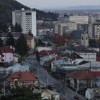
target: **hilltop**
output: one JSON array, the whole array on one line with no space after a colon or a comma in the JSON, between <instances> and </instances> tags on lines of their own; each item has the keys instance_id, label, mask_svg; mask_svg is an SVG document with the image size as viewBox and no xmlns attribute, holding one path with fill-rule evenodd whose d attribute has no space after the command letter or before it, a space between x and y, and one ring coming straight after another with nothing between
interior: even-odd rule
<instances>
[{"instance_id":1,"label":"hilltop","mask_svg":"<svg viewBox=\"0 0 100 100\"><path fill-rule=\"evenodd\" d=\"M15 0L0 0L0 31L3 30L5 30L6 26L12 23L11 20L12 22L12 11L15 10L20 10L21 8L30 9L29 7L25 6L17 1ZM37 13L37 19L48 20L57 20L57 14L49 12L46 12L35 9Z\"/></svg>"}]
</instances>

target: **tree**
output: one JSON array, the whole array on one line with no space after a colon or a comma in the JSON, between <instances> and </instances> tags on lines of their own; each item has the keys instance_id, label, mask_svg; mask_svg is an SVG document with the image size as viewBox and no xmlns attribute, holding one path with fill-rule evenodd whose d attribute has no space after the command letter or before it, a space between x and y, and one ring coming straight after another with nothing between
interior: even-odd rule
<instances>
[{"instance_id":1,"label":"tree","mask_svg":"<svg viewBox=\"0 0 100 100\"><path fill-rule=\"evenodd\" d=\"M40 62L40 56L38 50L35 51L37 61Z\"/></svg>"},{"instance_id":2,"label":"tree","mask_svg":"<svg viewBox=\"0 0 100 100\"><path fill-rule=\"evenodd\" d=\"M23 34L18 38L17 42L16 40L16 45L15 49L18 54L22 56L25 56L27 54L28 48L26 39Z\"/></svg>"},{"instance_id":3,"label":"tree","mask_svg":"<svg viewBox=\"0 0 100 100\"><path fill-rule=\"evenodd\" d=\"M22 32L22 30L21 25L16 23L14 27L14 31L17 32Z\"/></svg>"},{"instance_id":4,"label":"tree","mask_svg":"<svg viewBox=\"0 0 100 100\"><path fill-rule=\"evenodd\" d=\"M11 27L11 32L14 32L15 30L13 25L11 23L10 29Z\"/></svg>"},{"instance_id":5,"label":"tree","mask_svg":"<svg viewBox=\"0 0 100 100\"><path fill-rule=\"evenodd\" d=\"M65 39L62 35L58 34L55 34L52 41L54 43L61 45L65 43Z\"/></svg>"},{"instance_id":6,"label":"tree","mask_svg":"<svg viewBox=\"0 0 100 100\"><path fill-rule=\"evenodd\" d=\"M11 94L13 95L9 96L1 96L0 100L41 100L41 93L37 93L33 94L32 89L31 89L28 87L23 86L21 87L17 86L16 88L11 89Z\"/></svg>"},{"instance_id":7,"label":"tree","mask_svg":"<svg viewBox=\"0 0 100 100\"><path fill-rule=\"evenodd\" d=\"M0 47L3 47L3 42L1 38L0 39Z\"/></svg>"},{"instance_id":8,"label":"tree","mask_svg":"<svg viewBox=\"0 0 100 100\"><path fill-rule=\"evenodd\" d=\"M33 37L33 35L31 31L29 30L28 34Z\"/></svg>"},{"instance_id":9,"label":"tree","mask_svg":"<svg viewBox=\"0 0 100 100\"><path fill-rule=\"evenodd\" d=\"M37 46L45 46L45 43L40 39L38 39L36 45Z\"/></svg>"},{"instance_id":10,"label":"tree","mask_svg":"<svg viewBox=\"0 0 100 100\"><path fill-rule=\"evenodd\" d=\"M18 31L21 32L22 32L22 29L20 24L18 24Z\"/></svg>"},{"instance_id":11,"label":"tree","mask_svg":"<svg viewBox=\"0 0 100 100\"><path fill-rule=\"evenodd\" d=\"M10 46L15 47L15 39L14 39L12 34L10 33L8 33L7 36L6 42L6 46Z\"/></svg>"}]
</instances>

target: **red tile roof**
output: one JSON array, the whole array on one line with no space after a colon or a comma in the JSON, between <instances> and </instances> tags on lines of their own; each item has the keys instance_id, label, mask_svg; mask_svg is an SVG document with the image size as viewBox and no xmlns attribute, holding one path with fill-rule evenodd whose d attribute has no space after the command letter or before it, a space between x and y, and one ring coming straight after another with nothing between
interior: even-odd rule
<instances>
[{"instance_id":1,"label":"red tile roof","mask_svg":"<svg viewBox=\"0 0 100 100\"><path fill-rule=\"evenodd\" d=\"M89 72L87 71L74 71L70 73L65 76L70 77L72 78L81 80L82 79L92 79L96 77Z\"/></svg>"},{"instance_id":2,"label":"red tile roof","mask_svg":"<svg viewBox=\"0 0 100 100\"><path fill-rule=\"evenodd\" d=\"M100 71L90 71L89 73L94 76L96 76L94 77L100 76Z\"/></svg>"},{"instance_id":3,"label":"red tile roof","mask_svg":"<svg viewBox=\"0 0 100 100\"><path fill-rule=\"evenodd\" d=\"M8 47L0 47L0 53L6 53L13 52L13 49L12 49Z\"/></svg>"},{"instance_id":4,"label":"red tile roof","mask_svg":"<svg viewBox=\"0 0 100 100\"><path fill-rule=\"evenodd\" d=\"M55 34L52 41L53 43L64 44L66 40L65 39L62 35L58 34Z\"/></svg>"},{"instance_id":5,"label":"red tile roof","mask_svg":"<svg viewBox=\"0 0 100 100\"><path fill-rule=\"evenodd\" d=\"M7 78L7 81L13 81L13 79L19 79L19 81L35 81L36 80L36 76L32 73L30 72L16 72L12 74Z\"/></svg>"},{"instance_id":6,"label":"red tile roof","mask_svg":"<svg viewBox=\"0 0 100 100\"><path fill-rule=\"evenodd\" d=\"M43 50L38 53L41 55L53 54L56 53L54 54L59 54L61 52L57 50Z\"/></svg>"}]
</instances>

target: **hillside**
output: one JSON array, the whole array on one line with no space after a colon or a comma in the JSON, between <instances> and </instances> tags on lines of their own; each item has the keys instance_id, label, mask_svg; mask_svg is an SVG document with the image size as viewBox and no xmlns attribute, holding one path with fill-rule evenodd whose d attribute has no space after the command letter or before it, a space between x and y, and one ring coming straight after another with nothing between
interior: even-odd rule
<instances>
[{"instance_id":1,"label":"hillside","mask_svg":"<svg viewBox=\"0 0 100 100\"><path fill-rule=\"evenodd\" d=\"M30 9L30 8L25 6L21 4L15 0L0 0L0 31L2 31L2 29L5 33L6 29L5 31L7 25L8 26L10 23L11 25L12 17L12 11L17 9L18 10L22 9L20 8ZM52 20L56 20L57 18L57 14L49 12L47 13L43 11L37 10L35 9L37 13L37 19Z\"/></svg>"},{"instance_id":2,"label":"hillside","mask_svg":"<svg viewBox=\"0 0 100 100\"><path fill-rule=\"evenodd\" d=\"M12 11L16 9L21 9L22 8L29 9L29 8L21 4L14 0L0 0L0 32L1 30L5 30L5 29L7 25L11 24L12 16Z\"/></svg>"},{"instance_id":3,"label":"hillside","mask_svg":"<svg viewBox=\"0 0 100 100\"><path fill-rule=\"evenodd\" d=\"M27 9L29 8L21 4L14 0L0 0L0 24L5 23L10 23L11 21L11 19L12 11L16 9L20 9L23 8Z\"/></svg>"}]
</instances>

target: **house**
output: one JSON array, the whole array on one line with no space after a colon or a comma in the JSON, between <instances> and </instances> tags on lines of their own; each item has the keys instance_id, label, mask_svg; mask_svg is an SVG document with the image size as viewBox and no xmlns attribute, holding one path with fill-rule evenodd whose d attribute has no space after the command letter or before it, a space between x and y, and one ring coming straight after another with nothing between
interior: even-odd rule
<instances>
[{"instance_id":1,"label":"house","mask_svg":"<svg viewBox=\"0 0 100 100\"><path fill-rule=\"evenodd\" d=\"M0 63L8 63L12 62L14 58L13 53L14 50L12 48L6 47L0 47Z\"/></svg>"},{"instance_id":2,"label":"house","mask_svg":"<svg viewBox=\"0 0 100 100\"><path fill-rule=\"evenodd\" d=\"M100 88L88 88L85 92L85 98L88 100L100 100Z\"/></svg>"},{"instance_id":3,"label":"house","mask_svg":"<svg viewBox=\"0 0 100 100\"><path fill-rule=\"evenodd\" d=\"M68 33L69 32L74 31L72 30L77 30L77 24L73 22L67 22L63 21L65 22L59 22L55 23L54 28L54 32L55 34L60 33L60 35L63 35Z\"/></svg>"},{"instance_id":4,"label":"house","mask_svg":"<svg viewBox=\"0 0 100 100\"><path fill-rule=\"evenodd\" d=\"M95 81L95 76L94 76L88 71L74 71L70 73L69 73L66 75L67 79L68 85L77 91L81 90L82 89L86 89L87 87L91 87L95 85L94 79Z\"/></svg>"},{"instance_id":5,"label":"house","mask_svg":"<svg viewBox=\"0 0 100 100\"><path fill-rule=\"evenodd\" d=\"M52 98L55 100L60 100L60 94L52 90L50 90L46 88L42 88L42 93L41 94L42 100L52 100Z\"/></svg>"},{"instance_id":6,"label":"house","mask_svg":"<svg viewBox=\"0 0 100 100\"><path fill-rule=\"evenodd\" d=\"M96 56L97 52L95 50L84 47L86 46L79 45L77 46L73 45L69 47L68 46L68 50L76 52L77 54L85 60L88 61L96 61Z\"/></svg>"},{"instance_id":7,"label":"house","mask_svg":"<svg viewBox=\"0 0 100 100\"><path fill-rule=\"evenodd\" d=\"M20 86L24 85L25 86L31 86L29 85L34 86L36 85L36 87L38 83L39 82L34 82L38 80L37 79L36 77L33 73L25 71L23 72L16 72L11 74L6 80L7 84L11 85L9 86L11 87L15 87L16 85ZM36 84L36 83L37 83L37 84Z\"/></svg>"},{"instance_id":8,"label":"house","mask_svg":"<svg viewBox=\"0 0 100 100\"><path fill-rule=\"evenodd\" d=\"M42 51L43 50L52 50L52 48L50 47L44 47L40 46L42 47L38 47L35 49L39 51L38 52Z\"/></svg>"},{"instance_id":9,"label":"house","mask_svg":"<svg viewBox=\"0 0 100 100\"><path fill-rule=\"evenodd\" d=\"M47 62L51 60L53 61L57 56L58 58L58 55L54 54L51 54L44 56L40 58L40 64L43 65Z\"/></svg>"},{"instance_id":10,"label":"house","mask_svg":"<svg viewBox=\"0 0 100 100\"><path fill-rule=\"evenodd\" d=\"M85 33L85 32L81 34L81 45L82 45L86 47L90 46L89 45L89 38L88 33Z\"/></svg>"},{"instance_id":11,"label":"house","mask_svg":"<svg viewBox=\"0 0 100 100\"><path fill-rule=\"evenodd\" d=\"M30 49L34 49L35 47L35 37L31 35L27 34L24 34L24 35L26 38L27 44Z\"/></svg>"}]
</instances>

